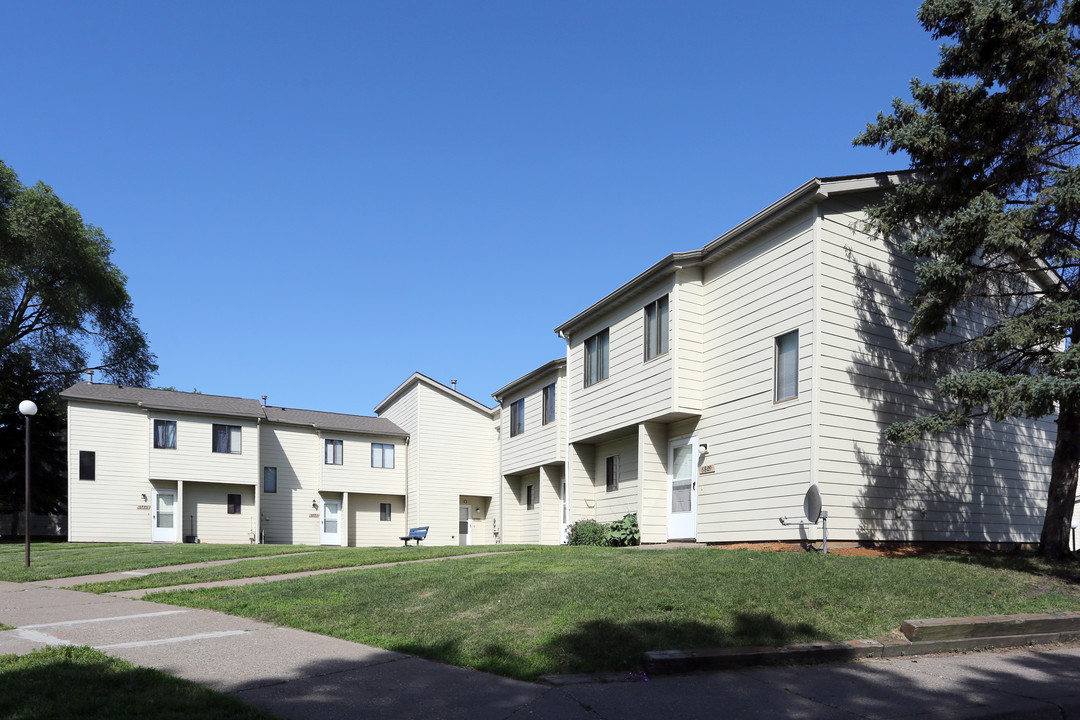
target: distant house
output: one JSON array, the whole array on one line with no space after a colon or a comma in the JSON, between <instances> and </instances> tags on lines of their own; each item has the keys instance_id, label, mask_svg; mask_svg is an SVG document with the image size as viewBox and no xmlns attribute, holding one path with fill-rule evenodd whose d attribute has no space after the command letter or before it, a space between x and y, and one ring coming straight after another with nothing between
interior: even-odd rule
<instances>
[{"instance_id":1,"label":"distant house","mask_svg":"<svg viewBox=\"0 0 1080 720\"><path fill-rule=\"evenodd\" d=\"M824 498L832 539L976 542L1032 542L1040 533L1055 430L1052 419L979 424L910 448L888 445L881 434L888 425L935 406L929 387L908 377L914 354L904 341L914 264L890 241L864 231L865 208L900 176L881 174L814 179L696 251L673 253L556 328L567 353L497 390L493 409L416 372L375 408L376 418L264 407L258 401L81 383L62 393L69 403L69 538L91 540L244 542L250 539L309 544L393 544L410 526L429 525L429 544L514 543L558 544L571 523L585 518L608 522L636 512L644 542L693 539L702 542L796 540L816 533L780 525L780 515L800 516L804 492L816 484ZM972 314L953 329L961 335L980 319Z\"/></svg>"},{"instance_id":2,"label":"distant house","mask_svg":"<svg viewBox=\"0 0 1080 720\"><path fill-rule=\"evenodd\" d=\"M405 469L396 462L408 435L389 420L264 406L255 400L81 382L61 393L68 403L69 501L69 541L180 542L184 540L224 543L263 541L312 544L395 544L405 529Z\"/></svg>"},{"instance_id":3,"label":"distant house","mask_svg":"<svg viewBox=\"0 0 1080 720\"><path fill-rule=\"evenodd\" d=\"M410 526L429 526L427 544L490 544L498 539L496 476L497 437L495 427L498 410L490 408L419 373L414 373L375 408L380 417L391 421L409 434L407 458L409 473L408 517Z\"/></svg>"}]
</instances>

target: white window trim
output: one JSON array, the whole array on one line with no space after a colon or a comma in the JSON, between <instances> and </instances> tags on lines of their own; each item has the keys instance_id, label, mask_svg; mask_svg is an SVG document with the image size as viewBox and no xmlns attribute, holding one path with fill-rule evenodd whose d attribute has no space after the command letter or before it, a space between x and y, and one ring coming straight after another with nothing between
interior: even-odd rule
<instances>
[{"instance_id":1,"label":"white window trim","mask_svg":"<svg viewBox=\"0 0 1080 720\"><path fill-rule=\"evenodd\" d=\"M774 403L790 402L799 398L799 330L796 329L774 337ZM790 379L794 389L794 393L789 395L782 395L782 388L785 384L781 375L782 370L781 363L781 344L784 339L794 337L794 366L791 370L794 376Z\"/></svg>"}]
</instances>

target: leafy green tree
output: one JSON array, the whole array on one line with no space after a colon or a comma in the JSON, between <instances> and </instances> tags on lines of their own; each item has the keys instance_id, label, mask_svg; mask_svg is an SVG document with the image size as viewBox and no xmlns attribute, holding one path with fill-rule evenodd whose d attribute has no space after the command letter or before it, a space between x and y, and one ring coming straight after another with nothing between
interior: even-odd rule
<instances>
[{"instance_id":1,"label":"leafy green tree","mask_svg":"<svg viewBox=\"0 0 1080 720\"><path fill-rule=\"evenodd\" d=\"M65 203L43 182L28 188L20 183L15 172L0 161L0 363L12 352L28 352L38 372L72 383L82 371L93 369L117 383L145 387L157 368L146 338L133 314L132 302L126 288L126 277L111 261L112 244L100 228L84 223L78 211Z\"/></svg>"},{"instance_id":2,"label":"leafy green tree","mask_svg":"<svg viewBox=\"0 0 1080 720\"><path fill-rule=\"evenodd\" d=\"M917 260L909 341L932 348L921 353L921 368L934 373L936 390L948 409L889 427L889 440L909 441L964 425L974 414L986 414L995 419L1057 415L1057 434L1039 554L1056 559L1067 555L1080 456L1080 171L1077 167L1080 134L1080 3L1069 0L924 0L917 18L936 39L952 39L943 44L934 82L911 81L912 103L894 99L891 115L879 114L854 143L908 154L915 180L895 186L871 213L871 223L879 232L905 238L904 249ZM975 309L989 320L960 339L946 332Z\"/></svg>"},{"instance_id":3,"label":"leafy green tree","mask_svg":"<svg viewBox=\"0 0 1080 720\"><path fill-rule=\"evenodd\" d=\"M18 535L24 506L25 490L25 419L15 410L21 400L33 400L38 407L38 414L31 419L31 512L44 515L63 514L66 510L66 408L58 394L64 387L59 379L41 374L35 369L28 352L10 353L5 359L0 377L0 401L3 405L0 415L0 508L12 515L11 524L0 531L7 535Z\"/></svg>"},{"instance_id":4,"label":"leafy green tree","mask_svg":"<svg viewBox=\"0 0 1080 720\"><path fill-rule=\"evenodd\" d=\"M60 513L66 502L65 408L57 393L76 381L81 373L92 368L114 382L145 387L158 367L134 315L125 276L110 260L112 245L101 229L84 223L78 211L58 198L50 187L40 182L31 188L20 183L15 173L0 160L0 507L9 512L21 512L24 494L23 418L16 409L20 400L33 399L40 409L32 421L31 510L36 513Z\"/></svg>"}]
</instances>

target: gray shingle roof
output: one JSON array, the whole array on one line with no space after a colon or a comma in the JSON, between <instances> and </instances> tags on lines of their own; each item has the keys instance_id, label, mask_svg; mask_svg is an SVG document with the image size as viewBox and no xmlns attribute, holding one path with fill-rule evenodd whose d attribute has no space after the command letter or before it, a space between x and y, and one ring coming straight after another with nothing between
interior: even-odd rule
<instances>
[{"instance_id":1,"label":"gray shingle roof","mask_svg":"<svg viewBox=\"0 0 1080 720\"><path fill-rule=\"evenodd\" d=\"M152 409L258 418L264 414L258 400L175 391L130 387L99 383L90 383L82 381L60 393L61 397L70 400L84 400L114 404L133 405Z\"/></svg>"},{"instance_id":2,"label":"gray shingle roof","mask_svg":"<svg viewBox=\"0 0 1080 720\"><path fill-rule=\"evenodd\" d=\"M408 437L407 433L388 419L309 410L275 407L263 407L258 400L164 390L128 387L99 383L81 382L59 393L65 400L77 400L143 407L147 409L261 419L271 423L288 424L317 429L385 436Z\"/></svg>"},{"instance_id":3,"label":"gray shingle roof","mask_svg":"<svg viewBox=\"0 0 1080 720\"><path fill-rule=\"evenodd\" d=\"M263 408L265 417L268 422L313 427L322 430L332 430L365 434L407 437L407 433L390 420L383 418L352 415L318 411L267 406Z\"/></svg>"}]
</instances>

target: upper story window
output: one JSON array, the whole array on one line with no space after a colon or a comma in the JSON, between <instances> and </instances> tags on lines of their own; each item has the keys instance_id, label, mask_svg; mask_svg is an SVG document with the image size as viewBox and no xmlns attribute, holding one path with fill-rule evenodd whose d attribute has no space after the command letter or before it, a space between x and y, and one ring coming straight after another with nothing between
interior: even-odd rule
<instances>
[{"instance_id":1,"label":"upper story window","mask_svg":"<svg viewBox=\"0 0 1080 720\"><path fill-rule=\"evenodd\" d=\"M511 404L510 409L510 436L513 437L523 433L524 431L524 398L521 398Z\"/></svg>"},{"instance_id":2,"label":"upper story window","mask_svg":"<svg viewBox=\"0 0 1080 720\"><path fill-rule=\"evenodd\" d=\"M585 355L584 384L586 387L608 378L609 330L605 329L585 341Z\"/></svg>"},{"instance_id":3,"label":"upper story window","mask_svg":"<svg viewBox=\"0 0 1080 720\"><path fill-rule=\"evenodd\" d=\"M240 426L235 426L219 424L213 424L212 431L212 451L216 453L222 453L241 454L241 444L242 430Z\"/></svg>"},{"instance_id":4,"label":"upper story window","mask_svg":"<svg viewBox=\"0 0 1080 720\"><path fill-rule=\"evenodd\" d=\"M799 334L796 330L779 336L775 340L775 365L774 398L776 402L798 398L798 366Z\"/></svg>"},{"instance_id":5,"label":"upper story window","mask_svg":"<svg viewBox=\"0 0 1080 720\"><path fill-rule=\"evenodd\" d=\"M546 425L555 421L556 415L555 393L556 387L555 382L544 387L542 391L542 424Z\"/></svg>"},{"instance_id":6,"label":"upper story window","mask_svg":"<svg viewBox=\"0 0 1080 720\"><path fill-rule=\"evenodd\" d=\"M324 463L334 465L343 465L343 440L325 439L325 458Z\"/></svg>"},{"instance_id":7,"label":"upper story window","mask_svg":"<svg viewBox=\"0 0 1080 720\"><path fill-rule=\"evenodd\" d=\"M165 449L176 449L176 421L170 420L154 419L154 448Z\"/></svg>"},{"instance_id":8,"label":"upper story window","mask_svg":"<svg viewBox=\"0 0 1080 720\"><path fill-rule=\"evenodd\" d=\"M395 448L393 444L372 443L372 468L380 468L393 469L395 460Z\"/></svg>"},{"instance_id":9,"label":"upper story window","mask_svg":"<svg viewBox=\"0 0 1080 720\"><path fill-rule=\"evenodd\" d=\"M668 296L666 295L647 305L644 309L645 325L645 359L649 360L663 354L667 353L669 344Z\"/></svg>"},{"instance_id":10,"label":"upper story window","mask_svg":"<svg viewBox=\"0 0 1080 720\"><path fill-rule=\"evenodd\" d=\"M96 480L96 453L93 451L79 451L79 480Z\"/></svg>"}]
</instances>

